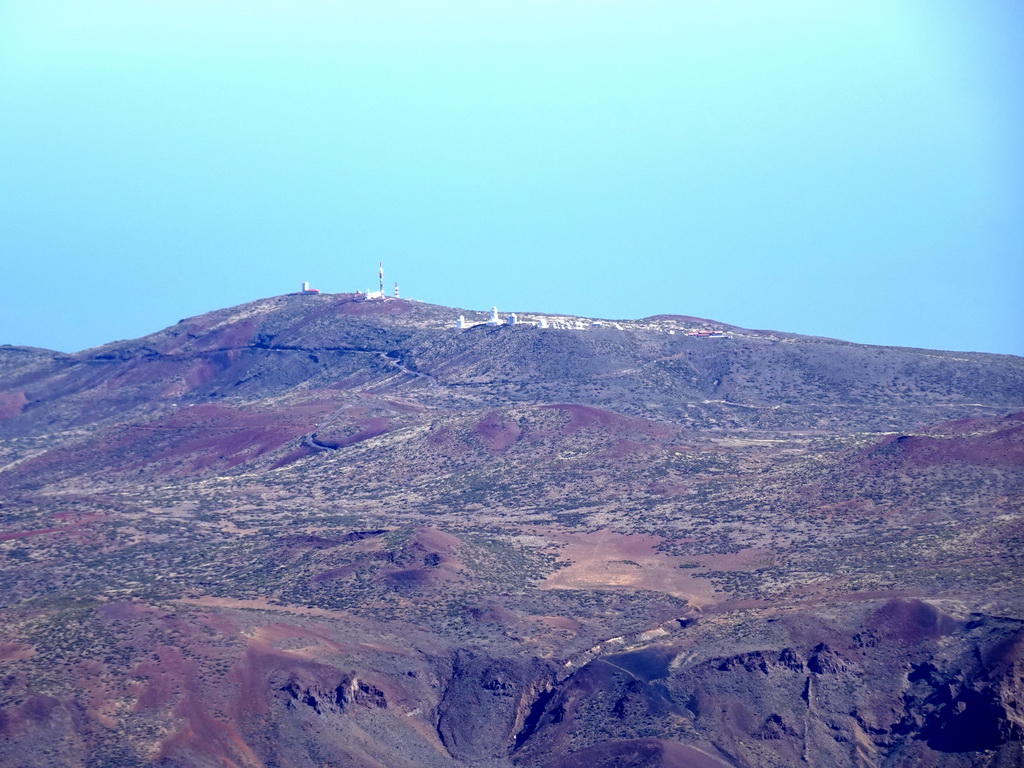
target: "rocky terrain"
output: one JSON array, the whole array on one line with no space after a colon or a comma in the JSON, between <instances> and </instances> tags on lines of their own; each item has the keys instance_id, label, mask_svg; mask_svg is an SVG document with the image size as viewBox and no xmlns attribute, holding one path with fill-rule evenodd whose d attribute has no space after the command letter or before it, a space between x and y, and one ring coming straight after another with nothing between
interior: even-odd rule
<instances>
[{"instance_id":1,"label":"rocky terrain","mask_svg":"<svg viewBox=\"0 0 1024 768\"><path fill-rule=\"evenodd\" d=\"M558 768L629 766L1024 766L1024 611L1020 579L1024 533L1024 359L1010 356L865 346L676 316L610 321L520 312L518 325L487 326L486 315L409 301L338 294L280 296L191 318L150 336L71 354L0 346L0 766L276 766Z\"/></svg>"}]
</instances>

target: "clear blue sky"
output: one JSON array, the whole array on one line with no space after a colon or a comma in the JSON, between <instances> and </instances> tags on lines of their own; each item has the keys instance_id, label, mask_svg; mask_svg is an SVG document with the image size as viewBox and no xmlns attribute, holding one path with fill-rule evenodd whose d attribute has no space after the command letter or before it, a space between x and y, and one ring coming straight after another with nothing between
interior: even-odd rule
<instances>
[{"instance_id":1,"label":"clear blue sky","mask_svg":"<svg viewBox=\"0 0 1024 768\"><path fill-rule=\"evenodd\" d=\"M296 289L304 279L329 292L374 287L378 259L411 298L469 308L550 311L614 318L678 312L739 324L874 343L1024 354L1024 4L1016 0L620 0L3 0L0 9L0 342L73 350L149 333L190 315Z\"/></svg>"}]
</instances>

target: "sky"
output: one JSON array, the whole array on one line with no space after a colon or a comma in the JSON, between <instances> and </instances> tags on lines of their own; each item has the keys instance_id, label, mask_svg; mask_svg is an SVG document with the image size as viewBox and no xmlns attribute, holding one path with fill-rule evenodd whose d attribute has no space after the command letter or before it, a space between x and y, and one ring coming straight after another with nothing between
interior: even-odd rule
<instances>
[{"instance_id":1,"label":"sky","mask_svg":"<svg viewBox=\"0 0 1024 768\"><path fill-rule=\"evenodd\" d=\"M191 315L297 290L304 280L329 293L376 288L378 260L406 297L462 308L561 313L616 319L671 313L710 318L740 326L840 338L856 342L1024 355L1024 3L1015 0L372 0L4 0L0 5L0 342L73 351L156 331Z\"/></svg>"}]
</instances>

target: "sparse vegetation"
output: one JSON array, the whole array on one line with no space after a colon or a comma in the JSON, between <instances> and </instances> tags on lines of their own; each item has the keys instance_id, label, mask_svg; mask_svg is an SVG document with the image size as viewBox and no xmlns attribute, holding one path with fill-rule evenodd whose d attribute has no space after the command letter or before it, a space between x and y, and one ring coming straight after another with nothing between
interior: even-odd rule
<instances>
[{"instance_id":1,"label":"sparse vegetation","mask_svg":"<svg viewBox=\"0 0 1024 768\"><path fill-rule=\"evenodd\" d=\"M924 726L948 715L905 680L910 664L932 664L935 687L966 685L966 657L1010 637L1020 613L1022 449L1024 365L1012 358L881 349L735 330L731 339L687 339L681 318L621 322L622 330L446 329L450 310L411 303L372 306L326 296L276 299L196 318L154 336L75 356L24 355L3 362L0 390L32 392L32 406L1 422L0 589L6 597L0 643L0 708L29 737L0 744L0 762L35 746L37 725L65 735L47 747L53 765L89 752L92 765L151 765L163 749L246 765L240 743L271 766L276 741L329 764L356 731L409 756L407 766L452 764L424 734L448 734L453 759L541 765L552 755L614 740L715 741L753 764L774 748L776 764L838 739L815 736L804 692L814 674L817 700L844 739L870 740L875 756L931 747ZM662 678L606 663L611 655L664 648L672 660ZM826 663L803 636L849 640ZM853 719L905 706L913 726ZM481 747L446 717L502 736ZM895 630L871 617L884 610L909 610ZM971 697L998 684L978 673ZM847 674L833 685L812 668ZM869 677L888 692L877 702Z\"/></svg>"}]
</instances>

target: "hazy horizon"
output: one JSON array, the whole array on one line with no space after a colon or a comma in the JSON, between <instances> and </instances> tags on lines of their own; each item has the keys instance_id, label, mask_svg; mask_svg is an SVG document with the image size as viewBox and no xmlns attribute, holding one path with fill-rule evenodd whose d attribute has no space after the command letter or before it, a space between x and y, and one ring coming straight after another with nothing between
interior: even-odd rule
<instances>
[{"instance_id":1,"label":"hazy horizon","mask_svg":"<svg viewBox=\"0 0 1024 768\"><path fill-rule=\"evenodd\" d=\"M1024 322L1019 301L1024 240L1024 105L1022 97L1024 7L988 0L966 5L951 0L875 2L690 3L405 1L276 4L169 2L13 0L0 7L0 160L1 342L71 351L154 332L184 317L296 290L303 280L331 293L374 288L379 260L405 295L436 304L623 318L682 313L737 325L885 345L1024 354Z\"/></svg>"}]
</instances>

